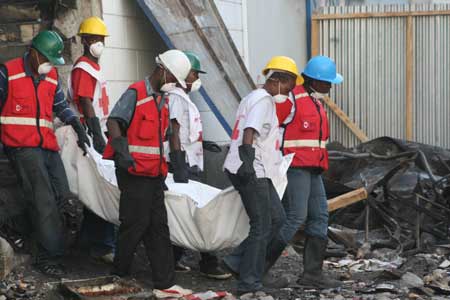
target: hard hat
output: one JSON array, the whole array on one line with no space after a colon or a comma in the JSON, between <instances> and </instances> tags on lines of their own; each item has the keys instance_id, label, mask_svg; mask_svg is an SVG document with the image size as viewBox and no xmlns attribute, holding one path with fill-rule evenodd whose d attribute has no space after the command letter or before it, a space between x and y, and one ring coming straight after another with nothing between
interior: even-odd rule
<instances>
[{"instance_id":1,"label":"hard hat","mask_svg":"<svg viewBox=\"0 0 450 300\"><path fill-rule=\"evenodd\" d=\"M336 66L333 60L326 56L315 56L309 60L305 68L302 73L310 78L331 83L336 84L340 84L343 80L342 75L336 72Z\"/></svg>"},{"instance_id":2,"label":"hard hat","mask_svg":"<svg viewBox=\"0 0 450 300\"><path fill-rule=\"evenodd\" d=\"M64 47L63 41L61 37L57 33L53 31L42 31L32 39L32 47L37 50L43 55L54 65L63 65L65 62L62 54Z\"/></svg>"},{"instance_id":3,"label":"hard hat","mask_svg":"<svg viewBox=\"0 0 450 300\"><path fill-rule=\"evenodd\" d=\"M267 74L269 70L275 70L287 72L291 73L296 76L296 85L300 85L303 84L303 80L302 76L298 73L298 69L296 64L294 60L293 59L286 56L275 56L270 59L270 60L265 67L262 72L263 76Z\"/></svg>"},{"instance_id":4,"label":"hard hat","mask_svg":"<svg viewBox=\"0 0 450 300\"><path fill-rule=\"evenodd\" d=\"M78 35L88 34L89 35L109 36L106 26L104 22L101 18L94 16L86 19L81 23L79 28Z\"/></svg>"},{"instance_id":5,"label":"hard hat","mask_svg":"<svg viewBox=\"0 0 450 300\"><path fill-rule=\"evenodd\" d=\"M192 68L192 70L194 70L200 73L207 73L201 69L201 66L199 57L194 52L190 51L183 51L184 53L188 58L191 64Z\"/></svg>"},{"instance_id":6,"label":"hard hat","mask_svg":"<svg viewBox=\"0 0 450 300\"><path fill-rule=\"evenodd\" d=\"M188 57L180 50L172 49L160 54L156 58L156 63L161 65L173 74L182 87L186 88L185 80L189 73L191 69L191 64Z\"/></svg>"}]
</instances>

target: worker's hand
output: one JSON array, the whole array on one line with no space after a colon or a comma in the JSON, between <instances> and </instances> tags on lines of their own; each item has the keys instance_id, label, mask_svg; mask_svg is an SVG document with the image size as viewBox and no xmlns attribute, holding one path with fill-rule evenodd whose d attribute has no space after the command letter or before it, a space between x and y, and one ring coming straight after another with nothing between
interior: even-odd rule
<instances>
[{"instance_id":1,"label":"worker's hand","mask_svg":"<svg viewBox=\"0 0 450 300\"><path fill-rule=\"evenodd\" d=\"M180 183L188 183L189 172L188 171L188 166L186 162L185 154L187 154L183 151L179 150L175 151L171 151L169 155L171 164L173 168L173 177L175 182Z\"/></svg>"},{"instance_id":2,"label":"worker's hand","mask_svg":"<svg viewBox=\"0 0 450 300\"><path fill-rule=\"evenodd\" d=\"M202 141L202 143L203 149L208 151L216 153L220 153L222 150L220 146L216 143L212 141Z\"/></svg>"},{"instance_id":3,"label":"worker's hand","mask_svg":"<svg viewBox=\"0 0 450 300\"><path fill-rule=\"evenodd\" d=\"M87 117L86 122L88 129L88 133L92 135L94 148L98 153L103 154L104 148L106 147L106 143L105 141L102 133L99 119L96 117L91 117L93 118L88 118Z\"/></svg>"},{"instance_id":4,"label":"worker's hand","mask_svg":"<svg viewBox=\"0 0 450 300\"><path fill-rule=\"evenodd\" d=\"M255 157L255 147L254 149L252 145L246 144L242 144L244 145L239 146L239 156L242 162L242 164L239 168L237 172L237 174L244 185L248 184L256 179L256 173L254 169L253 164Z\"/></svg>"},{"instance_id":5,"label":"worker's hand","mask_svg":"<svg viewBox=\"0 0 450 300\"><path fill-rule=\"evenodd\" d=\"M72 126L78 137L78 139L77 143L79 147L83 152L83 155L86 155L87 152L86 145L91 146L90 142L86 133L85 129L82 125L78 117L72 119L69 123Z\"/></svg>"},{"instance_id":6,"label":"worker's hand","mask_svg":"<svg viewBox=\"0 0 450 300\"><path fill-rule=\"evenodd\" d=\"M120 168L126 170L131 167L135 167L135 163L132 157L129 152L128 145L128 141L126 137L121 136L114 138L111 142L111 146L113 147L114 151L114 160L116 167L116 168Z\"/></svg>"}]
</instances>

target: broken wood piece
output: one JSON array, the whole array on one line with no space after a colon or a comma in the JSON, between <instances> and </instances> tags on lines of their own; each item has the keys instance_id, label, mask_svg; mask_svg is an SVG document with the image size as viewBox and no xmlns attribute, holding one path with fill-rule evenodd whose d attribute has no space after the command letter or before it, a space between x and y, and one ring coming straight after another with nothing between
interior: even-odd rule
<instances>
[{"instance_id":1,"label":"broken wood piece","mask_svg":"<svg viewBox=\"0 0 450 300\"><path fill-rule=\"evenodd\" d=\"M367 199L368 195L368 191L364 188L360 188L358 189L357 189L339 196L328 200L328 211L331 212L336 210L347 206L353 204L362 200Z\"/></svg>"}]
</instances>

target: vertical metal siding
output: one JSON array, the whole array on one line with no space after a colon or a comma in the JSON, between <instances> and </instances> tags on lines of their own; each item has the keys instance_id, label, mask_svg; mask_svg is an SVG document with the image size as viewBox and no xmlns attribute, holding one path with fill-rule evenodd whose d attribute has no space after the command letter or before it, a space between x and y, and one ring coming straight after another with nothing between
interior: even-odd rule
<instances>
[{"instance_id":1,"label":"vertical metal siding","mask_svg":"<svg viewBox=\"0 0 450 300\"><path fill-rule=\"evenodd\" d=\"M344 75L344 84L333 86L331 97L342 109L371 139L385 135L398 138L406 138L405 111L406 91L406 17L379 18L326 20L319 21L320 45L320 53L332 57L336 62L338 71ZM414 42L414 85L413 100L414 126L413 137L415 141L450 148L450 20L450 16L425 16L423 17L413 17ZM374 5L372 6L354 6L326 7L321 10L321 14L372 12L442 10L450 10L450 5ZM360 142L357 139L339 118L332 112L328 110L332 140L338 141L347 146L352 146Z\"/></svg>"}]
</instances>

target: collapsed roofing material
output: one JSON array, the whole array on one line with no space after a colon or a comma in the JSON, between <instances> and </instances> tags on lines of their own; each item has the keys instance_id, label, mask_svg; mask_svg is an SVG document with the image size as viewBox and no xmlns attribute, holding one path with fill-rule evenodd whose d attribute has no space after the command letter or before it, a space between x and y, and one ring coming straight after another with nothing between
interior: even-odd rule
<instances>
[{"instance_id":1,"label":"collapsed roofing material","mask_svg":"<svg viewBox=\"0 0 450 300\"><path fill-rule=\"evenodd\" d=\"M330 217L330 223L339 224L349 227L368 230L374 228L385 228L390 234L390 240L380 242L385 247L395 248L401 252L415 248L422 249L421 240L423 233L431 234L436 240L434 242L444 241L448 239L448 234L450 215L449 203L450 199L450 151L437 147L395 139L387 137L382 137L359 145L352 149L345 149L336 144L330 146L330 170L325 176L326 188L329 195L339 194L354 189L363 187L368 190L369 196L364 203L359 203L337 211Z\"/></svg>"}]
</instances>

